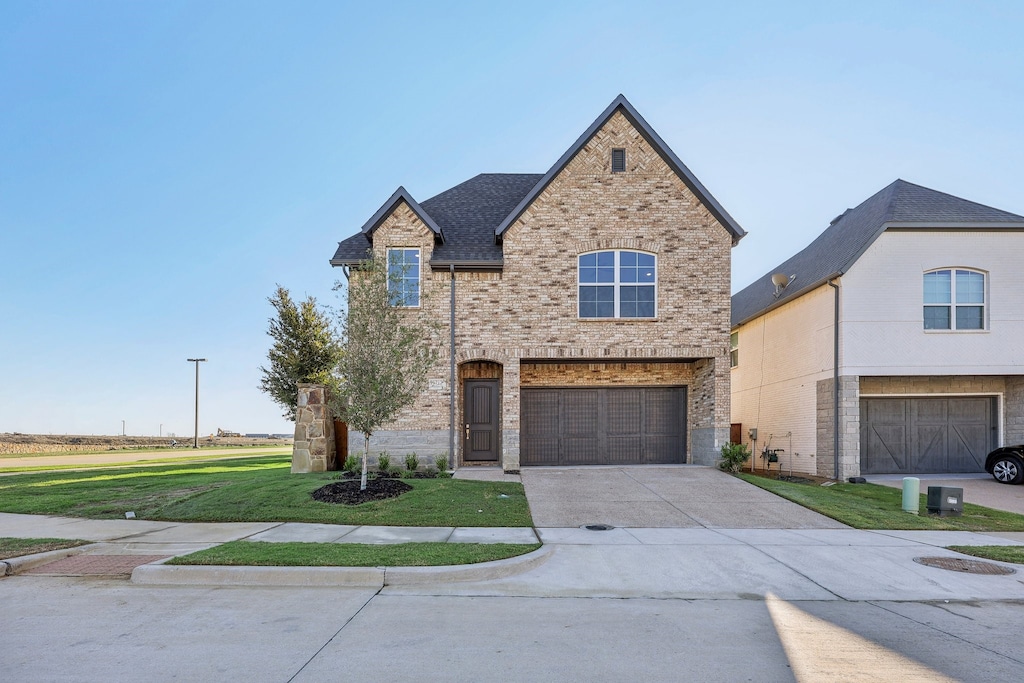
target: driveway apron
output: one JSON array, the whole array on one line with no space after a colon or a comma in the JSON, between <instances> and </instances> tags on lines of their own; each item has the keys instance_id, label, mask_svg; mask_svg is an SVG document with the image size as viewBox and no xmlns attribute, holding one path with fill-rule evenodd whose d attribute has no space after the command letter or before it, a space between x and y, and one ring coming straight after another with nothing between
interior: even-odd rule
<instances>
[{"instance_id":1,"label":"driveway apron","mask_svg":"<svg viewBox=\"0 0 1024 683\"><path fill-rule=\"evenodd\" d=\"M572 527L603 524L615 527L641 528L788 529L846 528L841 524L711 467L687 465L669 466L538 468L523 469L521 476L535 525L539 528Z\"/></svg>"}]
</instances>

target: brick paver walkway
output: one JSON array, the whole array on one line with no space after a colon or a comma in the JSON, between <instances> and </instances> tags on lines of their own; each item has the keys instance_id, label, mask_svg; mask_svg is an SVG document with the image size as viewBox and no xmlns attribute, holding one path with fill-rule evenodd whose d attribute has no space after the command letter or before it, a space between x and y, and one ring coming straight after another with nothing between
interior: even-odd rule
<instances>
[{"instance_id":1,"label":"brick paver walkway","mask_svg":"<svg viewBox=\"0 0 1024 683\"><path fill-rule=\"evenodd\" d=\"M106 576L130 576L135 567L169 557L171 555L76 555L30 569L23 573L28 574L35 574L69 576L101 575Z\"/></svg>"}]
</instances>

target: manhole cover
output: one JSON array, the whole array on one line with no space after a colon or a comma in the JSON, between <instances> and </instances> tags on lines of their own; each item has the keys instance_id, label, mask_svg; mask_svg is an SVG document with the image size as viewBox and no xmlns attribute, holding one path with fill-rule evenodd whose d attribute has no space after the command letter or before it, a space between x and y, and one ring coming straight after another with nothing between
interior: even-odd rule
<instances>
[{"instance_id":1,"label":"manhole cover","mask_svg":"<svg viewBox=\"0 0 1024 683\"><path fill-rule=\"evenodd\" d=\"M1009 568L989 562L977 560L947 557L921 557L913 558L915 562L928 566L949 570L973 574L990 575L1006 575L1015 573L1014 569Z\"/></svg>"},{"instance_id":2,"label":"manhole cover","mask_svg":"<svg viewBox=\"0 0 1024 683\"><path fill-rule=\"evenodd\" d=\"M592 531L606 531L614 529L615 527L611 525L603 524L589 524L587 525L583 525L581 528Z\"/></svg>"}]
</instances>

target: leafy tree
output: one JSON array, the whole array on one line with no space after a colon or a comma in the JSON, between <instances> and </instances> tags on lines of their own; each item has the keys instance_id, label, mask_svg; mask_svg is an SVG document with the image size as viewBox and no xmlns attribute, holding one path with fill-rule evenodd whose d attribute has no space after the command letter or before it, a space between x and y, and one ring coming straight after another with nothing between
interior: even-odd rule
<instances>
[{"instance_id":1,"label":"leafy tree","mask_svg":"<svg viewBox=\"0 0 1024 683\"><path fill-rule=\"evenodd\" d=\"M269 367L260 367L263 376L259 387L284 409L284 416L294 421L296 416L297 382L319 383L336 390L337 382L333 372L341 356L341 348L330 318L318 305L315 298L311 296L296 305L288 290L278 285L275 294L268 299L277 314L269 320L268 335L275 341L268 352Z\"/></svg>"},{"instance_id":2,"label":"leafy tree","mask_svg":"<svg viewBox=\"0 0 1024 683\"><path fill-rule=\"evenodd\" d=\"M337 367L340 382L332 406L337 414L343 414L349 426L364 436L361 489L366 488L369 441L373 433L396 416L398 412L412 404L425 387L428 373L438 358L438 326L427 319L422 297L418 308L400 306L401 298L393 296L395 291L402 291L401 277L389 276L388 264L371 253L366 260L352 270L348 283L348 312L341 319L343 353Z\"/></svg>"}]
</instances>

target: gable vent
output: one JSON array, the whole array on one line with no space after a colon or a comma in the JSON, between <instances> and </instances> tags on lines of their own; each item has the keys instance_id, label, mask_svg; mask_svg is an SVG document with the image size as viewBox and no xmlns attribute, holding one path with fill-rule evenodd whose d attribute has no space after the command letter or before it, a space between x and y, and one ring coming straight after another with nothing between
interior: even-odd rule
<instances>
[{"instance_id":1,"label":"gable vent","mask_svg":"<svg viewBox=\"0 0 1024 683\"><path fill-rule=\"evenodd\" d=\"M618 148L612 149L611 164L611 169L613 173L625 172L626 168L626 158L625 149Z\"/></svg>"}]
</instances>

